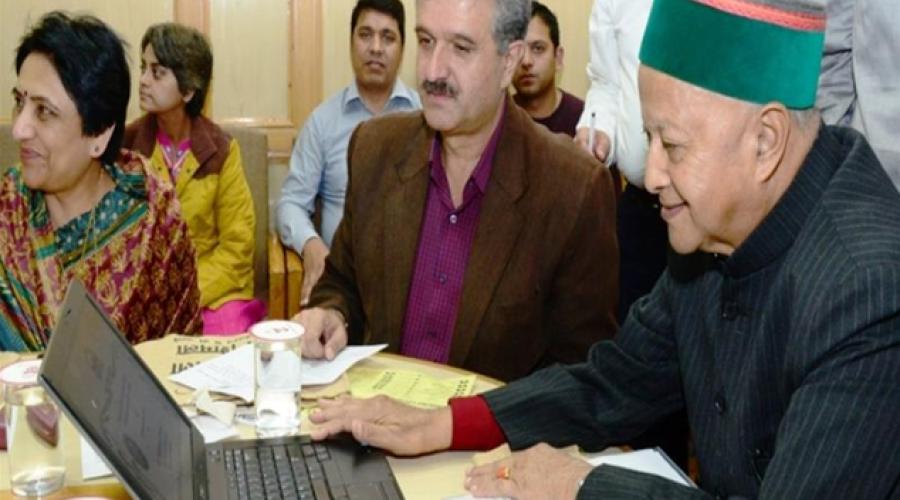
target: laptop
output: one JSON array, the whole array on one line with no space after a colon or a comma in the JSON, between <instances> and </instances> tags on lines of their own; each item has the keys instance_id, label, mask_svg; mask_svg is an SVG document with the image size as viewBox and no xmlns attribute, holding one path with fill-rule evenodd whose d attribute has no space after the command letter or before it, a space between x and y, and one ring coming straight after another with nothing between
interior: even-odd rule
<instances>
[{"instance_id":1,"label":"laptop","mask_svg":"<svg viewBox=\"0 0 900 500\"><path fill-rule=\"evenodd\" d=\"M78 280L72 280L39 373L40 382L96 450L134 498L145 499L401 499L402 495L384 454L345 438L313 443L304 436L205 443L202 436Z\"/></svg>"}]
</instances>

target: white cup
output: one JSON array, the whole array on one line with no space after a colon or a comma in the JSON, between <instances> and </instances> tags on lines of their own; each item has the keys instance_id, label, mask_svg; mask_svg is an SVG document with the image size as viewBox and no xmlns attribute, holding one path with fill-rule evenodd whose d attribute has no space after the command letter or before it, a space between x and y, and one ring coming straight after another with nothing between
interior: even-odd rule
<instances>
[{"instance_id":1,"label":"white cup","mask_svg":"<svg viewBox=\"0 0 900 500\"><path fill-rule=\"evenodd\" d=\"M299 410L301 389L302 361L302 337L304 330L302 325L289 321L273 320L255 324L250 330L254 345L254 377L256 420L256 434L265 437L294 435L300 432L300 414Z\"/></svg>"},{"instance_id":2,"label":"white cup","mask_svg":"<svg viewBox=\"0 0 900 500\"><path fill-rule=\"evenodd\" d=\"M4 386L4 396L10 483L13 494L21 496L44 496L62 487L65 477L64 456L60 441L60 411L36 382L41 360L32 360L14 363L0 371L0 379Z\"/></svg>"}]
</instances>

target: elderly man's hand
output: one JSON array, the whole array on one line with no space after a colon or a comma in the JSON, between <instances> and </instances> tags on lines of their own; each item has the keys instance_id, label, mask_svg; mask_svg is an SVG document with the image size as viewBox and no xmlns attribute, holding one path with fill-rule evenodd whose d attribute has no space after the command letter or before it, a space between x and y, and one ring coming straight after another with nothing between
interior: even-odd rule
<instances>
[{"instance_id":1,"label":"elderly man's hand","mask_svg":"<svg viewBox=\"0 0 900 500\"><path fill-rule=\"evenodd\" d=\"M302 351L304 357L314 359L324 358L331 360L347 345L348 335L344 319L340 312L334 309L312 308L303 310L291 319L301 324L305 330L302 340L303 344Z\"/></svg>"},{"instance_id":2,"label":"elderly man's hand","mask_svg":"<svg viewBox=\"0 0 900 500\"><path fill-rule=\"evenodd\" d=\"M581 482L585 479L593 468L589 463L542 443L523 451L514 453L509 458L470 469L467 473L465 481L466 488L473 496L506 497L520 500L553 498L558 499L575 499Z\"/></svg>"},{"instance_id":3,"label":"elderly man's hand","mask_svg":"<svg viewBox=\"0 0 900 500\"><path fill-rule=\"evenodd\" d=\"M385 396L378 396L370 399L358 399L347 397L342 397L335 400L319 400L319 409L311 413L310 420L316 425L311 434L312 439L319 440L344 432L350 432L357 441L386 450L397 455L418 455L450 448L452 437L452 417L449 407L433 410L421 409L404 404Z\"/></svg>"}]
</instances>

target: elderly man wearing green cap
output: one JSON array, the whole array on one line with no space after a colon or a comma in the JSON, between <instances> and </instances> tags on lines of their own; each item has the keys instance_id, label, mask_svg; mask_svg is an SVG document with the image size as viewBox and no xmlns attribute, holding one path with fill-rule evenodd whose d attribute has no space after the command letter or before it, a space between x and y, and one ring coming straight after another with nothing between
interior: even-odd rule
<instances>
[{"instance_id":1,"label":"elderly man wearing green cap","mask_svg":"<svg viewBox=\"0 0 900 500\"><path fill-rule=\"evenodd\" d=\"M824 126L814 108L825 20L822 6L808 1L766 0L655 0L642 44L639 82L643 121L649 143L645 185L659 196L675 256L652 292L636 303L616 339L595 344L585 364L551 367L481 396L451 400L447 409L417 410L385 399L326 402L314 417L316 439L347 430L359 439L404 455L446 449L486 449L507 441L518 452L500 462L474 468L467 474L466 486L474 495L525 498L897 498L900 494L900 428L894 421L900 413L900 197L863 136L850 129ZM574 444L593 451L628 439L665 415L683 407L687 409L700 469L700 490L676 484L659 477L605 465L594 468L553 448Z\"/></svg>"}]
</instances>

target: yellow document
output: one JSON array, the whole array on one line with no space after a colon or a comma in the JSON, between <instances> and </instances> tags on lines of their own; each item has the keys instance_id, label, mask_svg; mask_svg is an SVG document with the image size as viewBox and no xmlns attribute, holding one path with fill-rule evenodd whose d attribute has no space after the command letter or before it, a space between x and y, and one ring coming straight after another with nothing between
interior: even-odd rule
<instances>
[{"instance_id":1,"label":"yellow document","mask_svg":"<svg viewBox=\"0 0 900 500\"><path fill-rule=\"evenodd\" d=\"M476 379L475 375L462 376L450 378L438 378L411 371L395 370L390 369L384 370L365 368L357 366L349 371L351 393L354 397L367 398L379 395L386 395L415 406L426 408L432 408L445 406L450 398L471 395L474 389Z\"/></svg>"}]
</instances>

